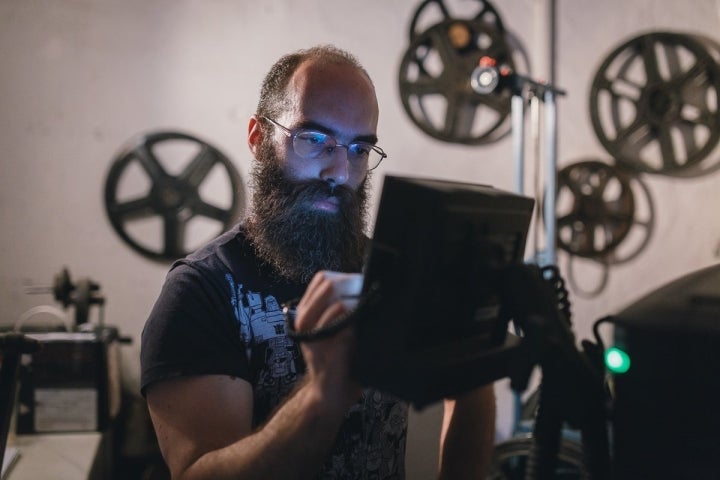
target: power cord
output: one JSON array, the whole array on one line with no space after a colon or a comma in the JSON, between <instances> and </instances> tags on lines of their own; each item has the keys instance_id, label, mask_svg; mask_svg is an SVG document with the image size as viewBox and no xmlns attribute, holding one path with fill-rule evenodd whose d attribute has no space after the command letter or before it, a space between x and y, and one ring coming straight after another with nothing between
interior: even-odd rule
<instances>
[{"instance_id":1,"label":"power cord","mask_svg":"<svg viewBox=\"0 0 720 480\"><path fill-rule=\"evenodd\" d=\"M305 342L317 341L323 339L333 336L354 322L354 312L348 312L340 316L325 326L313 328L308 330L298 331L295 327L295 319L297 311L297 305L300 299L295 299L283 305L283 312L285 320L285 327L287 336L296 341Z\"/></svg>"},{"instance_id":2,"label":"power cord","mask_svg":"<svg viewBox=\"0 0 720 480\"><path fill-rule=\"evenodd\" d=\"M377 304L380 298L379 289L378 285L374 285L365 293L361 296L348 296L342 298L351 299L360 299L359 303L356 309L341 315L331 322L323 326L301 331L298 331L295 326L295 321L297 310L297 306L300 301L299 297L283 304L283 311L285 323L286 335L293 340L300 342L309 342L321 340L333 336L345 328L350 326L360 318L364 316L369 309Z\"/></svg>"},{"instance_id":3,"label":"power cord","mask_svg":"<svg viewBox=\"0 0 720 480\"><path fill-rule=\"evenodd\" d=\"M557 266L553 265L543 266L540 270L542 277L545 280L554 288L558 305L558 309L564 316L569 325L571 322L571 303L569 299L569 293L565 285L565 282Z\"/></svg>"}]
</instances>

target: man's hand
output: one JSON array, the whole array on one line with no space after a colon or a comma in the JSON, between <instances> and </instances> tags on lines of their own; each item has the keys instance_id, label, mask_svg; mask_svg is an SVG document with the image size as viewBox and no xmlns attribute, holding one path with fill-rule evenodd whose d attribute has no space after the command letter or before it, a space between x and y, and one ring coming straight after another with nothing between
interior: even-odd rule
<instances>
[{"instance_id":1,"label":"man's hand","mask_svg":"<svg viewBox=\"0 0 720 480\"><path fill-rule=\"evenodd\" d=\"M350 366L354 350L354 337L352 329L347 328L328 338L303 342L301 347L307 367L307 382L317 385L322 393L338 400L343 405L348 407L360 396L361 387L350 378ZM296 310L295 328L299 332L322 328L336 321L339 317L352 311L357 305L362 286L363 278L361 274L355 274L321 271L316 274L310 283Z\"/></svg>"}]
</instances>

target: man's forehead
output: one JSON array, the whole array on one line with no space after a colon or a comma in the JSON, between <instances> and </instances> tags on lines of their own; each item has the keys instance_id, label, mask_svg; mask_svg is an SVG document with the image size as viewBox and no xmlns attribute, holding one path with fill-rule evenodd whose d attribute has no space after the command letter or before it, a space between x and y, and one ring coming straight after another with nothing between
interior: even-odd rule
<instances>
[{"instance_id":1,"label":"man's forehead","mask_svg":"<svg viewBox=\"0 0 720 480\"><path fill-rule=\"evenodd\" d=\"M297 126L301 123L315 122L328 128L337 128L342 124L351 126L355 133L366 134L374 134L377 126L378 114L378 104L372 84L362 71L351 65L313 62L301 65L289 83L287 92L288 120Z\"/></svg>"},{"instance_id":2,"label":"man's forehead","mask_svg":"<svg viewBox=\"0 0 720 480\"><path fill-rule=\"evenodd\" d=\"M371 82L363 72L352 65L314 61L301 64L290 80L287 92L289 97L296 96L295 102L299 102L309 98L317 101L327 98L339 97L346 98L351 96L371 104L376 102L374 89Z\"/></svg>"},{"instance_id":3,"label":"man's forehead","mask_svg":"<svg viewBox=\"0 0 720 480\"><path fill-rule=\"evenodd\" d=\"M372 83L365 73L361 69L354 65L349 63L322 59L307 59L298 66L292 77L293 81L306 82L310 84L325 83L323 82L332 83L331 80L341 76L346 80L355 80L357 84L365 87L372 86Z\"/></svg>"}]
</instances>

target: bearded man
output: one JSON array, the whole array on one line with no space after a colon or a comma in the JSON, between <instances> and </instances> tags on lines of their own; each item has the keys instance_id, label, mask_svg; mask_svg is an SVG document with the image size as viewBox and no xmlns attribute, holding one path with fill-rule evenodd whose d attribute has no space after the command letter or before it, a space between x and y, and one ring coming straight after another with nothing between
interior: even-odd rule
<instances>
[{"instance_id":1,"label":"bearded man","mask_svg":"<svg viewBox=\"0 0 720 480\"><path fill-rule=\"evenodd\" d=\"M389 395L359 385L350 374L354 338L350 328L331 337L298 345L286 335L281 304L300 297L295 326L299 331L323 327L354 308L362 285L361 271L366 248L367 193L369 173L387 156L377 144L378 105L372 80L353 55L331 46L321 46L286 55L275 63L263 81L256 114L249 121L248 144L254 156L252 211L246 220L192 254L174 264L143 330L141 352L141 391L145 395L163 456L174 479L263 479L344 478L401 479L405 477L404 458L407 429L407 404ZM480 478L493 449L494 397L491 385L447 401L441 437L440 478Z\"/></svg>"}]
</instances>

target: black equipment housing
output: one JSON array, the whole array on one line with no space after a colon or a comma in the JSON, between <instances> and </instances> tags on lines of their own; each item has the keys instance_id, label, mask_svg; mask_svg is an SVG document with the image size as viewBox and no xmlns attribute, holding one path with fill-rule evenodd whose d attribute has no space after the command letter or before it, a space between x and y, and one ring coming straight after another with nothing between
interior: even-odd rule
<instances>
[{"instance_id":1,"label":"black equipment housing","mask_svg":"<svg viewBox=\"0 0 720 480\"><path fill-rule=\"evenodd\" d=\"M522 263L534 204L533 199L499 190L490 186L440 180L385 176L365 276L363 293L356 323L357 351L353 374L364 384L374 386L394 394L420 407L506 376L510 373L507 358L517 340L507 332L508 321L502 318L499 276L505 267Z\"/></svg>"},{"instance_id":2,"label":"black equipment housing","mask_svg":"<svg viewBox=\"0 0 720 480\"><path fill-rule=\"evenodd\" d=\"M685 275L655 290L611 318L615 326L615 345L623 349L631 359L629 371L614 378L613 438L615 479L656 478L691 479L717 477L720 452L720 374L720 263Z\"/></svg>"}]
</instances>

